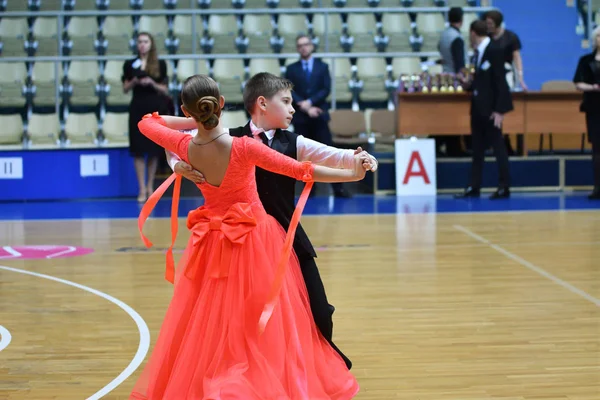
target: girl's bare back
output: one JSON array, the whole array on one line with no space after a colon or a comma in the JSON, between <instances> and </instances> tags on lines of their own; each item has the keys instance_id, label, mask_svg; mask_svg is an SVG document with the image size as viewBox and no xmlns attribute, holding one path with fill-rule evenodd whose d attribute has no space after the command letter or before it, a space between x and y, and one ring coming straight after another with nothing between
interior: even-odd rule
<instances>
[{"instance_id":1,"label":"girl's bare back","mask_svg":"<svg viewBox=\"0 0 600 400\"><path fill-rule=\"evenodd\" d=\"M213 186L219 187L222 183L231 160L232 147L234 139L227 132L212 142L208 143L197 135L190 141L188 149L188 159L190 164L195 170L199 171L204 175L206 182ZM197 144L199 143L207 143L205 144Z\"/></svg>"}]
</instances>

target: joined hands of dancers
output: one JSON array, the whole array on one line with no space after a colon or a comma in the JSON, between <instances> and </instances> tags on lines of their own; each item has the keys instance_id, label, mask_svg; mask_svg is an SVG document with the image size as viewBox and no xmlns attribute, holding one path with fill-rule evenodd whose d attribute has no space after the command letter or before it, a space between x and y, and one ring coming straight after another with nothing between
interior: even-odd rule
<instances>
[{"instance_id":1,"label":"joined hands of dancers","mask_svg":"<svg viewBox=\"0 0 600 400\"><path fill-rule=\"evenodd\" d=\"M174 166L174 172L197 184L202 184L206 182L204 175L199 171L193 169L191 165L183 161L178 161ZM367 171L375 172L378 167L377 161L359 146L354 152L354 154L361 162L363 169ZM364 178L365 174L361 177Z\"/></svg>"}]
</instances>

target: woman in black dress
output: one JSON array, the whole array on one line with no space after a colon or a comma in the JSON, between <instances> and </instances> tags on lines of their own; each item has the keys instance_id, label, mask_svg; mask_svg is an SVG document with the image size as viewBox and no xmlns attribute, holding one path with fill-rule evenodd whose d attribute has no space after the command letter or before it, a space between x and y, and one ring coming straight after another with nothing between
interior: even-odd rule
<instances>
[{"instance_id":1,"label":"woman in black dress","mask_svg":"<svg viewBox=\"0 0 600 400\"><path fill-rule=\"evenodd\" d=\"M130 153L134 160L139 189L138 201L144 202L154 190L153 184L158 164L159 157L164 157L164 150L139 132L137 125L144 115L158 110L161 113L170 114L167 81L167 67L164 60L159 60L154 40L151 34L142 31L137 38L137 45L138 55L135 59L126 61L123 66L123 89L125 93L133 89L133 94L129 109L129 133ZM144 181L147 159L148 181Z\"/></svg>"},{"instance_id":2,"label":"woman in black dress","mask_svg":"<svg viewBox=\"0 0 600 400\"><path fill-rule=\"evenodd\" d=\"M600 53L598 50L600 46L600 26L593 31L594 49L592 53L582 56L579 61L573 81L578 89L583 92L583 101L581 105L580 110L585 113L588 136L588 140L592 146L592 156L594 179L594 187L593 191L589 196L590 199L600 200Z\"/></svg>"}]
</instances>

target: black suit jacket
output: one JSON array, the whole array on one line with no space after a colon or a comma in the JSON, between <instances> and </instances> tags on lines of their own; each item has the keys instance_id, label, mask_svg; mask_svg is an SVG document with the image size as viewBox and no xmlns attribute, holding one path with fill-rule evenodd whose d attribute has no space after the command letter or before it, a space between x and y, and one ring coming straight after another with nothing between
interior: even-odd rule
<instances>
[{"instance_id":1,"label":"black suit jacket","mask_svg":"<svg viewBox=\"0 0 600 400\"><path fill-rule=\"evenodd\" d=\"M313 106L320 108L324 112L318 117L328 122L330 118L328 111L330 106L326 100L331 91L331 78L328 65L319 59L314 59L312 71L307 82L305 74L300 60L287 66L285 77L293 83L294 87L292 93L294 105L296 111L293 118L293 123L299 123L308 122L310 118L307 113L301 110L297 105L300 101L310 99Z\"/></svg>"},{"instance_id":2,"label":"black suit jacket","mask_svg":"<svg viewBox=\"0 0 600 400\"><path fill-rule=\"evenodd\" d=\"M471 111L472 115L483 117L490 117L493 112L505 114L513 110L513 106L512 97L506 79L506 74L504 66L504 58L502 49L492 42L490 42L484 51L480 64L476 69L474 78L470 88L472 92Z\"/></svg>"},{"instance_id":3,"label":"black suit jacket","mask_svg":"<svg viewBox=\"0 0 600 400\"><path fill-rule=\"evenodd\" d=\"M256 167L256 176L257 190L261 201L267 213L276 219L287 232L295 207L295 190L296 180L290 177L278 174ZM298 135L286 130L277 129L270 148L292 158L297 159L297 148L296 146ZM316 257L315 251L307 235L299 223L296 232L293 246L297 256L300 258L307 257ZM235 128L229 130L231 136L238 137L246 136L253 137L249 123L246 126Z\"/></svg>"}]
</instances>

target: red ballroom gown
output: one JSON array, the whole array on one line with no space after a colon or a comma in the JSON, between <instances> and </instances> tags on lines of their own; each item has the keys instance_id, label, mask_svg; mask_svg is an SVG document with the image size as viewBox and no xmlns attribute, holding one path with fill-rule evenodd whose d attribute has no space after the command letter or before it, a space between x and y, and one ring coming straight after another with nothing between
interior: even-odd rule
<instances>
[{"instance_id":1,"label":"red ballroom gown","mask_svg":"<svg viewBox=\"0 0 600 400\"><path fill-rule=\"evenodd\" d=\"M175 283L174 292L151 356L131 394L131 399L182 400L299 400L352 399L359 390L358 383L341 358L320 334L314 323L304 282L297 258L292 249L293 236L311 185L314 168L311 163L303 163L278 153L251 137L233 138L230 161L221 185L217 187L208 183L198 185L205 199L205 205L188 213L187 226L192 233L176 272L173 267L172 244L167 255L167 280ZM280 224L264 210L258 196L255 179L255 166L308 182L287 234ZM140 131L159 145L179 155L182 160L188 162L187 152L192 136L164 127L164 120L155 114L146 116L139 124ZM139 219L140 232L147 217L166 188L175 180L173 215L171 221L173 242L177 231L177 205L181 178L174 174L155 193L144 206ZM153 245L141 233L147 246Z\"/></svg>"}]
</instances>

